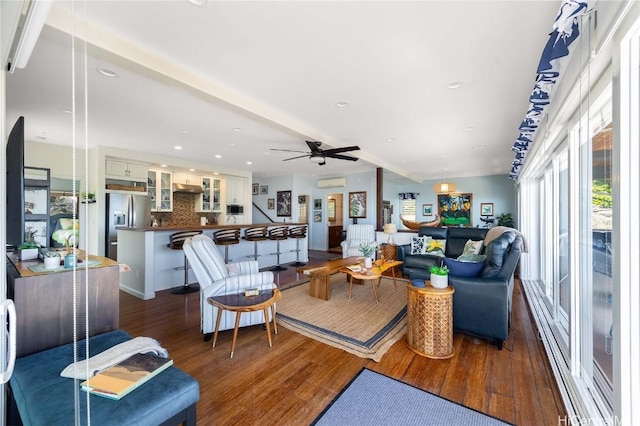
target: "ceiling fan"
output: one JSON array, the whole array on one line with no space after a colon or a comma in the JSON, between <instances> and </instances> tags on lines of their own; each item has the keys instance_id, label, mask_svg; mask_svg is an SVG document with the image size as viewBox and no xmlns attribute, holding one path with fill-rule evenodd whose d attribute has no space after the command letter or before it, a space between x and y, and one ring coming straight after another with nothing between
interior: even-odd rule
<instances>
[{"instance_id":1,"label":"ceiling fan","mask_svg":"<svg viewBox=\"0 0 640 426\"><path fill-rule=\"evenodd\" d=\"M321 165L326 165L326 158L332 158L353 161L357 161L358 158L340 154L342 153L361 149L357 146L327 149L320 149L322 142L312 141L306 141L307 144L310 150L309 152L283 149L270 149L274 151L297 152L305 154L302 155L285 159L282 161L287 161L305 157L309 157L309 161Z\"/></svg>"}]
</instances>

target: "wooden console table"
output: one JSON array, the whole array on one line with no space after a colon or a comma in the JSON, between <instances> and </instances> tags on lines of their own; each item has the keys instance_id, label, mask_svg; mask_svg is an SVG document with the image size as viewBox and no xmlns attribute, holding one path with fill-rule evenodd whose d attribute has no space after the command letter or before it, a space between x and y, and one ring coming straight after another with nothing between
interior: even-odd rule
<instances>
[{"instance_id":1,"label":"wooden console table","mask_svg":"<svg viewBox=\"0 0 640 426\"><path fill-rule=\"evenodd\" d=\"M14 301L16 312L17 357L23 356L73 342L73 269L57 272L36 273L28 269L30 265L38 264L39 260L23 261L16 260L13 256L7 255L7 296ZM78 267L75 275L77 286L77 337L80 341L85 338L86 329L84 320L87 310L90 317L89 336L119 329L119 266L117 262L103 257L89 256L91 260L100 261L99 265L88 268L88 293L89 306L85 307L85 268ZM80 252L79 256L82 260L85 256Z\"/></svg>"},{"instance_id":2,"label":"wooden console table","mask_svg":"<svg viewBox=\"0 0 640 426\"><path fill-rule=\"evenodd\" d=\"M329 301L331 292L330 289L330 279L331 275L337 273L344 267L357 264L363 259L359 257L348 257L350 258L345 258L327 261L323 263L302 267L297 269L297 273L302 273L310 276L310 296Z\"/></svg>"},{"instance_id":3,"label":"wooden console table","mask_svg":"<svg viewBox=\"0 0 640 426\"><path fill-rule=\"evenodd\" d=\"M454 288L450 286L444 289L436 289L427 281L427 287L415 287L408 283L407 326L406 345L413 351L423 356L438 359L445 359L453 356L453 298Z\"/></svg>"}]
</instances>

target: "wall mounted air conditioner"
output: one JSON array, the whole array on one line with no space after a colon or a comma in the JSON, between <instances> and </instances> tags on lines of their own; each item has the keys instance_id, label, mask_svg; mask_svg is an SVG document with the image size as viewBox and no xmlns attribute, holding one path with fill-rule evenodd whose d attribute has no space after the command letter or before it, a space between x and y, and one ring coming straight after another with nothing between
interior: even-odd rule
<instances>
[{"instance_id":1,"label":"wall mounted air conditioner","mask_svg":"<svg viewBox=\"0 0 640 426\"><path fill-rule=\"evenodd\" d=\"M321 179L317 180L317 187L322 189L329 188L345 187L346 185L346 178L344 177L340 177L338 178L333 178Z\"/></svg>"}]
</instances>

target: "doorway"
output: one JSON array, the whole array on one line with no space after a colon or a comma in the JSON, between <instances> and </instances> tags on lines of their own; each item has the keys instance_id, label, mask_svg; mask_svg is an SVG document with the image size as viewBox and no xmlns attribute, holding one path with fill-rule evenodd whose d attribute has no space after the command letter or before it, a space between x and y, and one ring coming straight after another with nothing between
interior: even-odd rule
<instances>
[{"instance_id":1,"label":"doorway","mask_svg":"<svg viewBox=\"0 0 640 426\"><path fill-rule=\"evenodd\" d=\"M334 253L342 253L342 248L340 244L343 240L343 193L337 193L327 195L327 207L326 211L327 215L328 233L328 251Z\"/></svg>"}]
</instances>

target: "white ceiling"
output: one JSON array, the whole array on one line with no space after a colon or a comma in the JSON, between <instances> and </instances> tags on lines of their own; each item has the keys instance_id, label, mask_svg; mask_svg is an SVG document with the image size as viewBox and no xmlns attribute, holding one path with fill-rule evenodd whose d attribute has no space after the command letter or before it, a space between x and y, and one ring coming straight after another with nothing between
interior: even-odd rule
<instances>
[{"instance_id":1,"label":"white ceiling","mask_svg":"<svg viewBox=\"0 0 640 426\"><path fill-rule=\"evenodd\" d=\"M7 76L7 123L25 115L27 140L71 145L71 115L62 110L71 108L71 50L69 33L74 21L77 36L88 39L89 143L143 151L201 163L252 171L255 178L292 174L331 176L382 168L415 181L455 177L508 174L513 156L511 149L528 106L537 64L561 2L557 1L210 1L201 7L185 1L87 1L85 27L83 3L74 3L76 21L71 20L71 3L56 1L27 67ZM358 162L328 159L323 167L304 159L282 162L296 153L274 152L270 148L307 151L305 140L323 141L323 148L359 145ZM118 78L107 78L95 72L98 66L117 72ZM83 64L82 43L77 40L76 62ZM78 92L77 109L83 109L82 92ZM457 90L446 87L453 82L463 83ZM77 85L82 88L82 71L79 67ZM335 107L340 101L348 101L348 108Z\"/></svg>"}]
</instances>

